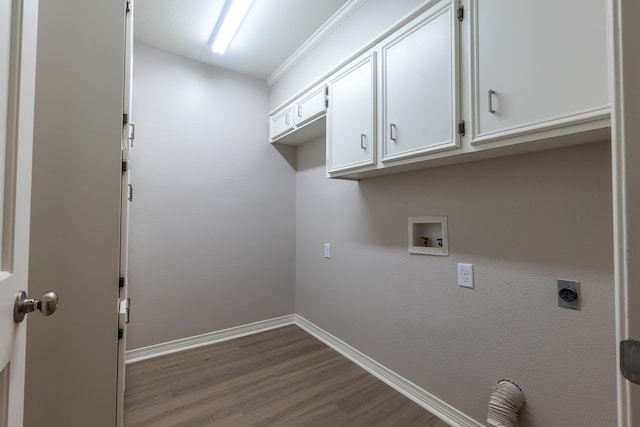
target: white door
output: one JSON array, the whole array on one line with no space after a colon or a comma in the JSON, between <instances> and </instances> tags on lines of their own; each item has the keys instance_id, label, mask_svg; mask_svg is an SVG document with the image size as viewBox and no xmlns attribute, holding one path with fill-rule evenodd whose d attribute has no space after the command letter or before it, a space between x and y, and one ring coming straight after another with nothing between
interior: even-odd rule
<instances>
[{"instance_id":1,"label":"white door","mask_svg":"<svg viewBox=\"0 0 640 427\"><path fill-rule=\"evenodd\" d=\"M340 73L329 80L329 107L327 127L327 150L328 172L342 171L375 164L376 142L376 57L375 52L363 56L344 68Z\"/></svg>"},{"instance_id":2,"label":"white door","mask_svg":"<svg viewBox=\"0 0 640 427\"><path fill-rule=\"evenodd\" d=\"M37 20L38 0L0 0L0 190L0 221L2 225L0 229L0 372L0 426L22 426L23 417L25 362L26 321L17 324L14 320L14 305L18 291L27 291L32 150Z\"/></svg>"},{"instance_id":3,"label":"white door","mask_svg":"<svg viewBox=\"0 0 640 427\"><path fill-rule=\"evenodd\" d=\"M640 27L636 24L640 18L640 2L634 1L613 0L608 2L610 9L609 33L612 70L610 81L612 97L612 162L613 184L614 240L616 291L616 332L621 366L617 377L618 391L618 425L622 427L635 427L640 425L640 186L640 129L637 122L640 115L640 86L637 82L640 74Z\"/></svg>"}]
</instances>

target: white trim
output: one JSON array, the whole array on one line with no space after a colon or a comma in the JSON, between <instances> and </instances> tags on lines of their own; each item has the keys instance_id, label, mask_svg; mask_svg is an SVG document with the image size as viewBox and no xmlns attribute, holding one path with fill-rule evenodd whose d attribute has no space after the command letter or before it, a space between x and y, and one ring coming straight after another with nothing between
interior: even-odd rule
<instances>
[{"instance_id":1,"label":"white trim","mask_svg":"<svg viewBox=\"0 0 640 427\"><path fill-rule=\"evenodd\" d=\"M295 324L364 369L368 372L394 389L452 426L467 427L481 427L485 424L480 423L463 413L396 373L392 371L348 344L327 332L300 316L295 314Z\"/></svg>"},{"instance_id":2,"label":"white trim","mask_svg":"<svg viewBox=\"0 0 640 427\"><path fill-rule=\"evenodd\" d=\"M609 63L610 75L609 86L612 103L612 172L614 259L616 332L616 361L620 360L620 341L631 339L640 340L640 316L636 308L640 299L637 286L640 270L637 266L638 255L640 246L637 241L638 212L640 212L640 193L637 186L640 175L637 166L640 155L636 144L640 138L636 123L639 110L640 91L635 83L640 64L636 57L638 35L640 31L636 24L640 9L637 3L618 0L609 0L607 4L609 23ZM640 388L621 376L619 369L616 376L617 386L617 403L618 427L626 427L637 426L640 421Z\"/></svg>"},{"instance_id":3,"label":"white trim","mask_svg":"<svg viewBox=\"0 0 640 427\"><path fill-rule=\"evenodd\" d=\"M127 351L125 358L127 364L195 348L209 345L249 335L266 331L295 323L295 314L280 317L257 322L208 333L167 342Z\"/></svg>"},{"instance_id":4,"label":"white trim","mask_svg":"<svg viewBox=\"0 0 640 427\"><path fill-rule=\"evenodd\" d=\"M126 356L127 364L181 351L213 344L294 324L324 343L409 399L413 401L452 426L457 427L482 427L483 425L405 378L394 372L358 350L297 314L292 314L223 330L181 339L133 350L127 351Z\"/></svg>"},{"instance_id":5,"label":"white trim","mask_svg":"<svg viewBox=\"0 0 640 427\"><path fill-rule=\"evenodd\" d=\"M268 77L266 81L269 86L273 86L279 79L289 71L305 56L354 12L367 0L349 0L334 14L282 64Z\"/></svg>"}]
</instances>

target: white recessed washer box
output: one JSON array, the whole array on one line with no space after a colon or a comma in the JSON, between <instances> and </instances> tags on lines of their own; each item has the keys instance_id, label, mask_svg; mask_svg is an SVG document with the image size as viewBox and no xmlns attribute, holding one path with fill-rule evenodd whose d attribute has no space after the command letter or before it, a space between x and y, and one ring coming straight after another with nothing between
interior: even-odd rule
<instances>
[{"instance_id":1,"label":"white recessed washer box","mask_svg":"<svg viewBox=\"0 0 640 427\"><path fill-rule=\"evenodd\" d=\"M442 256L448 256L447 216L423 216L421 217L409 217L408 226L409 253L414 254Z\"/></svg>"}]
</instances>

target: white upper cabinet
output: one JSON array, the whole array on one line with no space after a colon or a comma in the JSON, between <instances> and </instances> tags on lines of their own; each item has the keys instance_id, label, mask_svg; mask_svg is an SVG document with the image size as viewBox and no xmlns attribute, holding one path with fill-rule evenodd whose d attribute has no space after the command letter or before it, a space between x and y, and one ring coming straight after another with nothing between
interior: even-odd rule
<instances>
[{"instance_id":1,"label":"white upper cabinet","mask_svg":"<svg viewBox=\"0 0 640 427\"><path fill-rule=\"evenodd\" d=\"M294 128L293 110L293 106L288 106L288 107L270 116L270 136L272 140L274 140L290 131Z\"/></svg>"},{"instance_id":2,"label":"white upper cabinet","mask_svg":"<svg viewBox=\"0 0 640 427\"><path fill-rule=\"evenodd\" d=\"M344 67L328 80L329 90L329 106L327 128L327 169L328 173L343 171L374 165L376 160L376 52L372 52L360 57Z\"/></svg>"},{"instance_id":3,"label":"white upper cabinet","mask_svg":"<svg viewBox=\"0 0 640 427\"><path fill-rule=\"evenodd\" d=\"M381 44L382 120L382 161L385 162L458 147L457 123L459 112L459 97L457 91L458 72L457 49L456 13L451 1L443 1L432 7L428 11Z\"/></svg>"},{"instance_id":4,"label":"white upper cabinet","mask_svg":"<svg viewBox=\"0 0 640 427\"><path fill-rule=\"evenodd\" d=\"M561 133L572 132L568 125L595 123L609 118L607 53L606 2L602 0L520 0L516 1L470 0L471 14L470 28L471 48L471 88L472 144L553 129L560 129Z\"/></svg>"},{"instance_id":5,"label":"white upper cabinet","mask_svg":"<svg viewBox=\"0 0 640 427\"><path fill-rule=\"evenodd\" d=\"M321 84L303 93L291 103L286 104L283 108L277 110L270 115L270 141L287 144L298 144L306 142L325 134L326 121L324 119L327 109L327 85Z\"/></svg>"},{"instance_id":6,"label":"white upper cabinet","mask_svg":"<svg viewBox=\"0 0 640 427\"><path fill-rule=\"evenodd\" d=\"M301 126L310 121L325 114L327 110L327 100L326 93L327 89L325 85L321 85L303 96L294 103L294 122L296 126Z\"/></svg>"},{"instance_id":7,"label":"white upper cabinet","mask_svg":"<svg viewBox=\"0 0 640 427\"><path fill-rule=\"evenodd\" d=\"M338 67L316 81L311 88L272 114L271 142L284 142L295 137L304 142L324 131L326 115L327 174L331 178L359 179L385 174L514 154L578 143L598 141L610 137L610 105L608 93L608 70L607 1L601 0L428 0L406 17L382 33Z\"/></svg>"}]
</instances>

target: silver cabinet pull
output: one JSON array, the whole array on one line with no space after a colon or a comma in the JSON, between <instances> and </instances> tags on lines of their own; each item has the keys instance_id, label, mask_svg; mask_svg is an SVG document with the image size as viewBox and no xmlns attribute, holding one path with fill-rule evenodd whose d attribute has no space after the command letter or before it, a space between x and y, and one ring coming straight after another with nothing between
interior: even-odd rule
<instances>
[{"instance_id":1,"label":"silver cabinet pull","mask_svg":"<svg viewBox=\"0 0 640 427\"><path fill-rule=\"evenodd\" d=\"M390 139L395 142L397 142L396 133L396 126L394 123L390 123Z\"/></svg>"},{"instance_id":2,"label":"silver cabinet pull","mask_svg":"<svg viewBox=\"0 0 640 427\"><path fill-rule=\"evenodd\" d=\"M365 143L366 135L367 134L361 134L361 141L360 145L361 149L366 149Z\"/></svg>"},{"instance_id":3,"label":"silver cabinet pull","mask_svg":"<svg viewBox=\"0 0 640 427\"><path fill-rule=\"evenodd\" d=\"M299 118L303 117L302 116L302 105L299 105L298 107L298 111L297 113Z\"/></svg>"},{"instance_id":4,"label":"silver cabinet pull","mask_svg":"<svg viewBox=\"0 0 640 427\"><path fill-rule=\"evenodd\" d=\"M289 113L285 114L285 124L288 125L289 125L289 114L287 114Z\"/></svg>"},{"instance_id":5,"label":"silver cabinet pull","mask_svg":"<svg viewBox=\"0 0 640 427\"><path fill-rule=\"evenodd\" d=\"M489 89L488 92L488 109L489 113L495 114L496 112L493 107L493 96L496 92L493 90Z\"/></svg>"}]
</instances>

